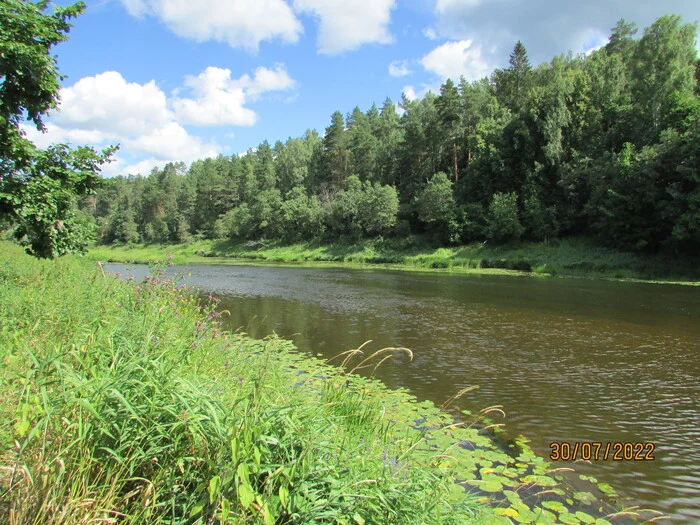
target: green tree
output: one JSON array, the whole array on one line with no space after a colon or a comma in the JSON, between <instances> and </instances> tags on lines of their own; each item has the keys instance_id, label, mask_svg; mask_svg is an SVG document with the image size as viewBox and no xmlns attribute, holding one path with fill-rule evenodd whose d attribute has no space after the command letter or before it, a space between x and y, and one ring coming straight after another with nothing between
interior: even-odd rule
<instances>
[{"instance_id":1,"label":"green tree","mask_svg":"<svg viewBox=\"0 0 700 525\"><path fill-rule=\"evenodd\" d=\"M510 68L496 71L494 75L497 95L504 105L516 113L522 108L529 86L531 66L527 54L527 50L522 42L518 41L515 45L509 59Z\"/></svg>"},{"instance_id":2,"label":"green tree","mask_svg":"<svg viewBox=\"0 0 700 525\"><path fill-rule=\"evenodd\" d=\"M376 159L376 170L375 179L383 184L396 185L397 161L398 146L401 140L402 134L399 117L396 111L396 105L387 97L379 113L376 123L376 127L373 131L378 141Z\"/></svg>"},{"instance_id":3,"label":"green tree","mask_svg":"<svg viewBox=\"0 0 700 525\"><path fill-rule=\"evenodd\" d=\"M20 127L25 115L40 131L45 131L43 116L58 105L61 76L51 50L54 45L66 40L71 26L69 21L84 12L85 4L81 2L65 7L56 7L51 14L47 14L48 2L33 3L21 0L2 0L0 7L0 218L14 226L14 237L25 246L29 253L41 258L51 258L72 252L83 252L87 244L89 229L76 211L78 195L95 191L100 181L98 174L101 167L117 148L108 148L100 154L87 147L71 149L64 145L53 146L43 151L36 148L24 135Z\"/></svg>"},{"instance_id":4,"label":"green tree","mask_svg":"<svg viewBox=\"0 0 700 525\"><path fill-rule=\"evenodd\" d=\"M461 118L460 95L458 90L450 78L441 87L440 93L435 102L438 114L439 121L444 137L445 145L444 149L447 153L449 161L444 164L450 165L453 173L453 179L456 183L459 179L459 156L458 145L463 129Z\"/></svg>"},{"instance_id":5,"label":"green tree","mask_svg":"<svg viewBox=\"0 0 700 525\"><path fill-rule=\"evenodd\" d=\"M358 219L362 228L364 233L371 236L376 235L383 235L389 233L396 224L399 207L399 199L396 191L393 187L386 185L381 185L376 182L365 181L358 213Z\"/></svg>"},{"instance_id":6,"label":"green tree","mask_svg":"<svg viewBox=\"0 0 700 525\"><path fill-rule=\"evenodd\" d=\"M312 239L321 235L325 230L323 208L319 200L316 196L308 196L302 187L295 187L287 196L280 209L281 235L284 240L288 241L305 240Z\"/></svg>"},{"instance_id":7,"label":"green tree","mask_svg":"<svg viewBox=\"0 0 700 525\"><path fill-rule=\"evenodd\" d=\"M490 239L500 242L519 239L524 230L519 220L517 198L516 193L495 193L489 209L487 233Z\"/></svg>"},{"instance_id":8,"label":"green tree","mask_svg":"<svg viewBox=\"0 0 700 525\"><path fill-rule=\"evenodd\" d=\"M456 228L456 208L453 191L453 183L443 171L435 174L416 196L413 201L419 220L426 224L433 233L443 240L455 240Z\"/></svg>"},{"instance_id":9,"label":"green tree","mask_svg":"<svg viewBox=\"0 0 700 525\"><path fill-rule=\"evenodd\" d=\"M373 134L368 116L361 112L357 106L347 118L348 130L348 144L352 160L353 172L359 176L361 180L374 180L375 176L375 167L377 151L377 139Z\"/></svg>"},{"instance_id":10,"label":"green tree","mask_svg":"<svg viewBox=\"0 0 700 525\"><path fill-rule=\"evenodd\" d=\"M609 41L604 48L607 54L611 55L615 54L619 54L625 59L630 59L634 48L635 42L632 37L636 34L638 30L636 24L626 22L623 17L617 23L615 27L611 30L612 32Z\"/></svg>"},{"instance_id":11,"label":"green tree","mask_svg":"<svg viewBox=\"0 0 700 525\"><path fill-rule=\"evenodd\" d=\"M668 127L668 117L671 113L677 96L690 95L694 94L696 84L695 79L695 70L697 59L697 52L695 46L695 39L697 32L697 24L682 24L679 15L667 15L660 18L644 31L644 35L636 45L633 60L633 92L636 104L637 128L641 141L636 145L646 145L657 141L661 132Z\"/></svg>"},{"instance_id":12,"label":"green tree","mask_svg":"<svg viewBox=\"0 0 700 525\"><path fill-rule=\"evenodd\" d=\"M349 168L350 156L349 151L348 138L342 113L335 111L332 116L332 121L330 126L326 128L323 140L324 164L326 172L326 181L336 188L342 187L349 174Z\"/></svg>"}]
</instances>

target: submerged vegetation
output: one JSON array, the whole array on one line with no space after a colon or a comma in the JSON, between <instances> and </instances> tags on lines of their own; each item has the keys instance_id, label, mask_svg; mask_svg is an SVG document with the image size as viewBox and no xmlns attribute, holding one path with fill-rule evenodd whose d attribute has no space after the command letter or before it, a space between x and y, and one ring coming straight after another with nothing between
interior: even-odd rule
<instances>
[{"instance_id":1,"label":"submerged vegetation","mask_svg":"<svg viewBox=\"0 0 700 525\"><path fill-rule=\"evenodd\" d=\"M377 381L350 373L360 367L374 366L403 349L386 349L369 358L358 350L341 354L345 367L336 368L296 353L290 342L272 338L254 341L243 334L220 332L215 298L203 303L190 289L155 275L140 284L117 281L86 261L68 257L56 262L40 262L21 254L19 248L4 243L0 252L0 426L0 523L259 523L263 524L466 523L612 523L637 513L611 507L612 489L587 478L586 489L571 490L565 478L545 461L534 456L522 439L500 448L477 418L465 413L449 415L428 402L420 402L404 391L389 391Z\"/></svg>"}]
</instances>

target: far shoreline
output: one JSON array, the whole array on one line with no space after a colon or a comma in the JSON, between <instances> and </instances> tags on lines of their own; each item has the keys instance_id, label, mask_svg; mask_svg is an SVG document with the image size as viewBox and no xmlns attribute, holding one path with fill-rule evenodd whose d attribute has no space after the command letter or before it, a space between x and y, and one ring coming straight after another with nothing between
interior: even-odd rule
<instances>
[{"instance_id":1,"label":"far shoreline","mask_svg":"<svg viewBox=\"0 0 700 525\"><path fill-rule=\"evenodd\" d=\"M489 247L479 244L446 248L435 248L424 246L401 250L390 243L367 240L352 244L299 243L295 244L221 241L201 241L185 244L96 245L88 249L87 258L103 262L148 264L157 261L171 261L176 264L270 266L370 269L379 269L429 273L442 273L472 275L499 275L539 277L559 277L691 286L700 286L700 260L672 258L660 255L650 256L620 252L596 246L584 239L568 239L550 244L540 243L526 243Z\"/></svg>"}]
</instances>

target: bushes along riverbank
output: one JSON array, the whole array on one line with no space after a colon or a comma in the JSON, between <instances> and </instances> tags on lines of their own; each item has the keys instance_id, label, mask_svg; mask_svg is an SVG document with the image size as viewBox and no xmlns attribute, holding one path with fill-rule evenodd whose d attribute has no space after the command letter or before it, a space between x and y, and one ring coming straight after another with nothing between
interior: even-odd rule
<instances>
[{"instance_id":1,"label":"bushes along riverbank","mask_svg":"<svg viewBox=\"0 0 700 525\"><path fill-rule=\"evenodd\" d=\"M116 262L134 261L144 263L172 256L177 264L234 261L256 261L305 263L314 262L333 264L377 264L410 269L431 269L440 268L463 272L493 273L502 270L512 270L540 275L559 275L622 279L663 280L693 284L700 282L700 261L689 258L628 253L600 247L585 239L571 239L549 243L525 243L495 246L480 243L450 248L434 248L424 243L417 237L402 242L367 240L352 244L282 243L207 241L175 245L124 245L94 246L89 251L88 257L98 260Z\"/></svg>"}]
</instances>

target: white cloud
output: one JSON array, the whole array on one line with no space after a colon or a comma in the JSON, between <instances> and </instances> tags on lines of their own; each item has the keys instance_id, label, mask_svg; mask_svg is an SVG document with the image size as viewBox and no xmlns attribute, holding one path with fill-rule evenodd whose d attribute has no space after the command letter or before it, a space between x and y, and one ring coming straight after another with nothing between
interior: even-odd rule
<instances>
[{"instance_id":1,"label":"white cloud","mask_svg":"<svg viewBox=\"0 0 700 525\"><path fill-rule=\"evenodd\" d=\"M489 62L499 67L507 67L508 58L518 40L522 41L534 66L542 62L551 60L554 56L569 52L588 52L610 35L611 29L621 17L636 23L640 31L637 36L641 36L643 28L650 25L659 17L667 13L678 13L686 23L700 19L700 2L690 2L686 0L667 0L663 2L653 2L634 0L588 0L584 2L552 2L548 0L530 0L526 2L511 0L435 0L435 29L438 37L454 40L472 40L480 45ZM587 41L595 35L595 40Z\"/></svg>"},{"instance_id":2,"label":"white cloud","mask_svg":"<svg viewBox=\"0 0 700 525\"><path fill-rule=\"evenodd\" d=\"M110 144L120 144L121 148L115 162L104 168L104 173L109 174L143 172L167 162L190 161L217 155L222 149L217 143L191 134L184 126L191 123L202 126L226 125L249 126L256 122L257 114L245 104L268 93L293 89L295 83L281 63L271 68L259 67L250 75L246 74L232 80L230 70L214 67L207 68L199 75L186 77L183 87L191 92L192 98L175 95L167 97L154 80L143 84L128 82L118 72L110 71L81 79L73 85L61 90L61 102L46 124L47 132L42 134L29 124L23 124L22 129L30 140L42 148L54 143L85 144L100 148ZM183 88L174 91L181 94Z\"/></svg>"},{"instance_id":3,"label":"white cloud","mask_svg":"<svg viewBox=\"0 0 700 525\"><path fill-rule=\"evenodd\" d=\"M406 76L412 73L407 60L403 60L401 61L397 60L390 63L389 68L389 74L393 77L401 77Z\"/></svg>"},{"instance_id":4,"label":"white cloud","mask_svg":"<svg viewBox=\"0 0 700 525\"><path fill-rule=\"evenodd\" d=\"M294 9L303 13L311 13L320 19L318 42L319 53L332 55L359 48L362 44L373 43L388 44L394 41L393 37L390 33L388 28L391 12L395 6L395 0L294 0Z\"/></svg>"},{"instance_id":5,"label":"white cloud","mask_svg":"<svg viewBox=\"0 0 700 525\"><path fill-rule=\"evenodd\" d=\"M285 91L294 88L296 83L290 76L282 64L276 64L274 69L259 67L255 70L254 76L252 80L247 80L246 86L248 95L253 96L272 91ZM243 78L247 78L246 74Z\"/></svg>"},{"instance_id":6,"label":"white cloud","mask_svg":"<svg viewBox=\"0 0 700 525\"><path fill-rule=\"evenodd\" d=\"M609 40L609 37L601 31L593 28L588 28L578 32L576 39L578 42L578 46L574 51L588 55L601 48L607 44Z\"/></svg>"},{"instance_id":7,"label":"white cloud","mask_svg":"<svg viewBox=\"0 0 700 525\"><path fill-rule=\"evenodd\" d=\"M128 134L138 133L144 130L163 125L172 120L172 114L168 107L165 93L152 81L145 84L129 83L117 71L108 71L95 76L82 78L74 85L61 90L60 113L56 114L54 121L58 126L91 130L98 129L115 133Z\"/></svg>"},{"instance_id":8,"label":"white cloud","mask_svg":"<svg viewBox=\"0 0 700 525\"><path fill-rule=\"evenodd\" d=\"M485 2L485 0L437 0L436 5L436 12L441 14L447 12L449 12L455 9L472 9L477 7Z\"/></svg>"},{"instance_id":9,"label":"white cloud","mask_svg":"<svg viewBox=\"0 0 700 525\"><path fill-rule=\"evenodd\" d=\"M225 43L233 47L241 47L255 52L262 41L270 41L276 39L289 43L296 43L304 29L287 3L283 0L120 0L132 16L141 17L147 14L161 19L169 29L179 36L201 42L211 40Z\"/></svg>"},{"instance_id":10,"label":"white cloud","mask_svg":"<svg viewBox=\"0 0 700 525\"><path fill-rule=\"evenodd\" d=\"M251 109L244 107L246 99L244 89L231 80L231 70L210 67L196 77L188 77L184 83L195 92L195 99L175 98L172 103L179 121L188 124L203 126L229 124L243 126L251 126L255 124L258 116Z\"/></svg>"},{"instance_id":11,"label":"white cloud","mask_svg":"<svg viewBox=\"0 0 700 525\"><path fill-rule=\"evenodd\" d=\"M414 100L424 98L428 92L439 93L440 89L440 85L432 85L423 83L425 84L421 84L420 88L417 88L412 85L407 85L403 87L402 92L408 100Z\"/></svg>"},{"instance_id":12,"label":"white cloud","mask_svg":"<svg viewBox=\"0 0 700 525\"><path fill-rule=\"evenodd\" d=\"M430 40L436 40L438 37L436 30L432 27L428 27L422 30L422 32L424 36Z\"/></svg>"},{"instance_id":13,"label":"white cloud","mask_svg":"<svg viewBox=\"0 0 700 525\"><path fill-rule=\"evenodd\" d=\"M201 126L222 125L253 126L258 119L255 112L244 106L248 99L255 99L265 92L290 90L296 84L282 65L278 64L272 69L258 66L253 77L246 74L238 79L231 79L231 70L214 67L209 67L196 77L191 76L186 78L185 83L195 94L195 99L181 98L173 98L172 104L179 122Z\"/></svg>"},{"instance_id":14,"label":"white cloud","mask_svg":"<svg viewBox=\"0 0 700 525\"><path fill-rule=\"evenodd\" d=\"M457 82L460 76L464 76L469 81L477 80L489 74L494 68L482 58L481 47L473 45L472 40L463 40L459 41L448 42L434 49L419 61L425 69L439 76L443 79L451 78Z\"/></svg>"},{"instance_id":15,"label":"white cloud","mask_svg":"<svg viewBox=\"0 0 700 525\"><path fill-rule=\"evenodd\" d=\"M189 161L206 157L215 156L218 152L218 147L214 144L205 144L200 138L191 136L181 125L173 121L165 126L151 130L147 133L134 138L124 140L124 147L131 152L142 153L161 160L175 159Z\"/></svg>"},{"instance_id":16,"label":"white cloud","mask_svg":"<svg viewBox=\"0 0 700 525\"><path fill-rule=\"evenodd\" d=\"M402 92L406 97L409 100L416 100L418 97L414 87L412 85L408 85L403 88Z\"/></svg>"},{"instance_id":17,"label":"white cloud","mask_svg":"<svg viewBox=\"0 0 700 525\"><path fill-rule=\"evenodd\" d=\"M147 175L156 167L160 168L169 162L177 162L177 160L170 160L166 161L153 158L144 159L137 162L129 162L118 154L112 157L112 161L108 164L103 165L101 171L102 175L106 177L111 177L119 175Z\"/></svg>"}]
</instances>

